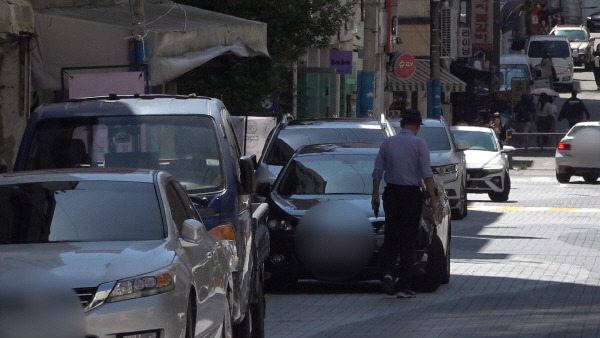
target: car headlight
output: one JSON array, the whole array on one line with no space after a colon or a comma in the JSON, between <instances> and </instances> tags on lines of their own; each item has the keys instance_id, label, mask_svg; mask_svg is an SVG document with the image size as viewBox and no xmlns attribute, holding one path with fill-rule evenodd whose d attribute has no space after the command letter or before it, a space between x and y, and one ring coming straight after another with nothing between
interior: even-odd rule
<instances>
[{"instance_id":1,"label":"car headlight","mask_svg":"<svg viewBox=\"0 0 600 338\"><path fill-rule=\"evenodd\" d=\"M567 72L569 72L573 71L573 66L571 65L567 65L565 68Z\"/></svg>"},{"instance_id":2,"label":"car headlight","mask_svg":"<svg viewBox=\"0 0 600 338\"><path fill-rule=\"evenodd\" d=\"M293 223L292 222L288 220L284 220L270 219L268 223L269 229L276 231L289 232L293 232L295 227Z\"/></svg>"},{"instance_id":3,"label":"car headlight","mask_svg":"<svg viewBox=\"0 0 600 338\"><path fill-rule=\"evenodd\" d=\"M167 271L153 275L149 275L123 280L118 281L112 290L106 302L116 302L124 300L149 296L167 292L174 289L174 280L171 271Z\"/></svg>"},{"instance_id":4,"label":"car headlight","mask_svg":"<svg viewBox=\"0 0 600 338\"><path fill-rule=\"evenodd\" d=\"M587 46L585 45L583 45L579 47L579 52L581 53L585 53Z\"/></svg>"},{"instance_id":5,"label":"car headlight","mask_svg":"<svg viewBox=\"0 0 600 338\"><path fill-rule=\"evenodd\" d=\"M449 164L451 165L436 166L431 168L433 173L436 174L440 175L444 175L454 173L458 172L457 171L457 167L459 167L455 164Z\"/></svg>"}]
</instances>

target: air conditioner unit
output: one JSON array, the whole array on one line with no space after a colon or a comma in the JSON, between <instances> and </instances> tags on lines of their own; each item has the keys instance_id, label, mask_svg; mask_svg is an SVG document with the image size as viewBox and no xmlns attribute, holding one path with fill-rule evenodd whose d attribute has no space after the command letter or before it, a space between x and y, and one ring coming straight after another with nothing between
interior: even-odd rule
<instances>
[{"instance_id":1,"label":"air conditioner unit","mask_svg":"<svg viewBox=\"0 0 600 338\"><path fill-rule=\"evenodd\" d=\"M458 19L457 12L450 8L442 8L440 11L440 58L456 58L457 48L457 37L455 32L459 31L458 30Z\"/></svg>"}]
</instances>

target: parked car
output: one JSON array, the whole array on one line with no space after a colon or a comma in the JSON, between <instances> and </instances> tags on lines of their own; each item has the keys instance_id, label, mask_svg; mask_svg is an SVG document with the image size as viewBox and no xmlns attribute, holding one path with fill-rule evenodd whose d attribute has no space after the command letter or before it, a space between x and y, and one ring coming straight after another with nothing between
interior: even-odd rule
<instances>
[{"instance_id":1,"label":"parked car","mask_svg":"<svg viewBox=\"0 0 600 338\"><path fill-rule=\"evenodd\" d=\"M569 40L566 36L546 35L533 35L527 40L525 53L529 58L533 69L538 69L542 59L546 52L550 53L556 73L558 81L554 81L554 85L562 85L572 89L574 76L574 63Z\"/></svg>"},{"instance_id":2,"label":"parked car","mask_svg":"<svg viewBox=\"0 0 600 338\"><path fill-rule=\"evenodd\" d=\"M42 270L63 280L78 295L85 314L86 337L196 337L217 337L231 335L232 279L229 266L232 255L212 234L219 229L208 232L192 203L175 177L165 172L144 170L56 169L47 171L35 171L0 175L0 272Z\"/></svg>"},{"instance_id":3,"label":"parked car","mask_svg":"<svg viewBox=\"0 0 600 338\"><path fill-rule=\"evenodd\" d=\"M591 33L596 33L600 32L600 10L599 12L595 12L586 17L586 26Z\"/></svg>"},{"instance_id":4,"label":"parked car","mask_svg":"<svg viewBox=\"0 0 600 338\"><path fill-rule=\"evenodd\" d=\"M140 168L164 170L176 176L198 210L208 230L218 229L219 238L237 258L232 265L233 291L233 314L236 335L249 336L251 328L261 337L264 333L264 320L263 267L269 251L268 233L266 223L267 205L251 204L254 193L254 157L242 156L227 109L219 99L194 96L143 95L125 96L111 95L107 97L86 98L42 105L33 113L24 133L14 168L15 171L63 168Z\"/></svg>"},{"instance_id":5,"label":"parked car","mask_svg":"<svg viewBox=\"0 0 600 338\"><path fill-rule=\"evenodd\" d=\"M458 126L452 126L451 129L456 140L466 142L470 144L470 148L465 151L467 170L467 191L471 193L487 193L490 199L495 202L504 202L508 200L511 186L509 173L510 165L507 155L515 152L515 148L507 145L502 146L493 130L488 127Z\"/></svg>"},{"instance_id":6,"label":"parked car","mask_svg":"<svg viewBox=\"0 0 600 338\"><path fill-rule=\"evenodd\" d=\"M425 140L428 146L430 154L430 163L435 180L445 188L449 201L452 212L453 219L463 219L468 213L467 205L468 201L466 185L467 185L467 178L466 163L464 151L468 149L469 145L463 142L456 142L452 133L443 119L424 119L421 127L417 135ZM396 133L399 133L401 129L399 120L392 120L392 123L396 129Z\"/></svg>"},{"instance_id":7,"label":"parked car","mask_svg":"<svg viewBox=\"0 0 600 338\"><path fill-rule=\"evenodd\" d=\"M592 67L594 47L594 42L595 38L592 38L588 29L585 25L555 25L548 35L565 36L569 39L570 46L572 53L574 64L576 66L585 66L586 69L591 69Z\"/></svg>"},{"instance_id":8,"label":"parked car","mask_svg":"<svg viewBox=\"0 0 600 338\"><path fill-rule=\"evenodd\" d=\"M256 176L257 184L272 184L285 164L299 147L305 145L325 143L370 142L377 142L382 143L385 138L394 135L394 129L383 116L380 120L364 118L325 118L290 120L284 119L277 124L268 137L257 167Z\"/></svg>"},{"instance_id":9,"label":"parked car","mask_svg":"<svg viewBox=\"0 0 600 338\"><path fill-rule=\"evenodd\" d=\"M376 216L371 207L373 165L381 145L377 143L349 143L344 144L324 144L303 146L294 154L283 169L271 189L265 185L260 193L267 197L270 211L269 229L271 233L271 258L266 270L273 275L273 281L292 282L301 277L329 281L366 280L382 278L384 268L378 264L385 228L385 214L382 209ZM443 187L435 183L438 203L434 216L429 218L424 211L419 232L418 253L415 258L414 271L417 276L413 286L415 290L434 291L440 283L448 283L450 276L450 238L451 231L449 203ZM312 216L306 224L302 221L322 204L342 201L347 207L335 213L327 208L320 216ZM340 242L346 236L359 234L359 243L348 246ZM366 232L355 231L355 224L362 219L366 222L368 228ZM349 219L336 228L336 219L322 219L332 215ZM315 236L306 236L307 227L317 232ZM299 239L298 231L303 231L303 237Z\"/></svg>"},{"instance_id":10,"label":"parked car","mask_svg":"<svg viewBox=\"0 0 600 338\"><path fill-rule=\"evenodd\" d=\"M576 123L559 142L555 153L556 175L558 182L567 184L572 176L581 176L587 184L596 182L600 174L600 157L598 151L598 144L600 144L600 122L596 121L590 121Z\"/></svg>"}]
</instances>

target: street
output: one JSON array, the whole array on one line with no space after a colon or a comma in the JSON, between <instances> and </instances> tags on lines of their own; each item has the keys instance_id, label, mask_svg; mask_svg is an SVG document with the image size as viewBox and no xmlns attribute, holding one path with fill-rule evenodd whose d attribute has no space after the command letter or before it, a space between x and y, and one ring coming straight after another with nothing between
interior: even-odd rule
<instances>
[{"instance_id":1,"label":"street","mask_svg":"<svg viewBox=\"0 0 600 338\"><path fill-rule=\"evenodd\" d=\"M451 281L433 293L419 293L415 299L399 299L384 295L378 281L342 284L302 281L286 291L267 294L266 336L271 337L405 337L468 336L600 336L600 262L598 249L600 245L600 184L586 185L581 178L573 178L569 184L558 184L554 170L554 150L531 150L518 150L514 157L516 169L511 171L512 190L507 203L492 203L487 195L469 194L469 214L464 220L452 222L451 266ZM582 91L579 96L583 99L595 120L600 119L600 98L591 72L576 72L576 79L580 81ZM555 102L559 108L570 93L564 91ZM566 120L557 124L557 130L567 130Z\"/></svg>"}]
</instances>

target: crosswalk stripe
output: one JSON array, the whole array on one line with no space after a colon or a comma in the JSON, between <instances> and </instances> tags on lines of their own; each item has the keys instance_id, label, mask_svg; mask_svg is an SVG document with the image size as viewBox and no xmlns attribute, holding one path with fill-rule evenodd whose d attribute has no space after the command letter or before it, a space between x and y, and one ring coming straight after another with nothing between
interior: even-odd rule
<instances>
[{"instance_id":1,"label":"crosswalk stripe","mask_svg":"<svg viewBox=\"0 0 600 338\"><path fill-rule=\"evenodd\" d=\"M468 210L481 211L518 211L538 211L561 212L571 212L594 213L600 213L600 208L572 208L550 207L522 207L500 206L468 206Z\"/></svg>"}]
</instances>

